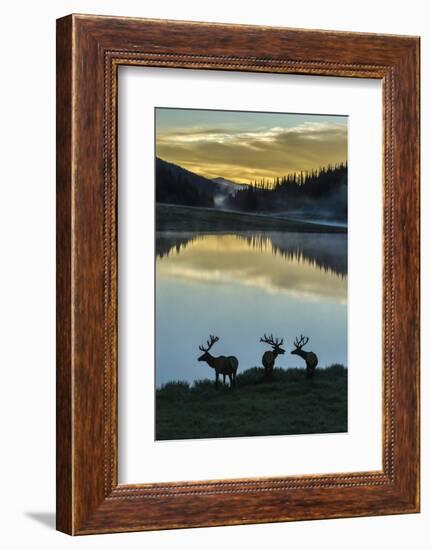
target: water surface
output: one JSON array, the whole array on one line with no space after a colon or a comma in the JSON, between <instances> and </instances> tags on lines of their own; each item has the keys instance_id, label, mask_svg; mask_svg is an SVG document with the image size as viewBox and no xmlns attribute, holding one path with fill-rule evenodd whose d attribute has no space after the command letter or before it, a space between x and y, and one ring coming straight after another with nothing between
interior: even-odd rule
<instances>
[{"instance_id":1,"label":"water surface","mask_svg":"<svg viewBox=\"0 0 431 550\"><path fill-rule=\"evenodd\" d=\"M210 333L221 337L210 352L216 355L236 355L239 361L238 373L254 366L260 366L263 352L270 348L258 341L265 332L284 338L285 355L278 358L275 365L285 368L305 366L301 359L290 354L294 338L301 333L311 337L305 349L313 351L319 356L319 368L336 363L347 365L347 234L312 234L281 232L240 232L232 234L206 234L190 232L156 232L156 383L158 387L169 381L184 380L191 383L198 379L214 378L214 372L204 363L198 362L199 345L204 344Z\"/></svg>"}]
</instances>

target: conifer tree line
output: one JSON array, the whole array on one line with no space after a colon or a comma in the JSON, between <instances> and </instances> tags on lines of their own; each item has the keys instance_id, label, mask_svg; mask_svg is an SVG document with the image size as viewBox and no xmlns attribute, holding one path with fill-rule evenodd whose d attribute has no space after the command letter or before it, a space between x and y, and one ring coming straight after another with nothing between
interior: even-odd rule
<instances>
[{"instance_id":1,"label":"conifer tree line","mask_svg":"<svg viewBox=\"0 0 431 550\"><path fill-rule=\"evenodd\" d=\"M156 202L163 203L210 208L217 208L254 213L300 212L311 216L324 217L347 221L347 163L331 164L315 170L296 172L272 178L257 179L247 186L243 185L232 191L233 183L228 190L216 182L184 169L180 166L156 158Z\"/></svg>"},{"instance_id":2,"label":"conifer tree line","mask_svg":"<svg viewBox=\"0 0 431 550\"><path fill-rule=\"evenodd\" d=\"M252 212L265 211L308 210L326 210L337 214L338 218L343 219L347 218L347 163L340 163L305 172L293 173L281 177L257 180L246 188L229 197L227 206L234 209Z\"/></svg>"}]
</instances>

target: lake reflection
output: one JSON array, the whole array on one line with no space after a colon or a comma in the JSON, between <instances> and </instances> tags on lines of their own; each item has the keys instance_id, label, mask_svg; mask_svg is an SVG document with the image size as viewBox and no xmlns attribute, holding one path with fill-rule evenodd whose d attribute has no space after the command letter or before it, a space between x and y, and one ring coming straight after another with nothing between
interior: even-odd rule
<instances>
[{"instance_id":1,"label":"lake reflection","mask_svg":"<svg viewBox=\"0 0 431 550\"><path fill-rule=\"evenodd\" d=\"M267 348L258 341L264 332L284 337L286 351L290 351L294 339L300 332L310 337L308 348L319 356L319 368L336 363L347 364L347 236L343 234L311 234L279 232L244 232L232 234L212 234L159 232L156 236L156 378L157 387L171 380L195 380L214 376L213 371L205 364L197 362L198 346L206 341L211 332L221 338L213 350L214 355L236 355L239 360L239 372L261 364L261 356ZM287 353L277 359L276 366L286 367L304 367L302 360Z\"/></svg>"}]
</instances>

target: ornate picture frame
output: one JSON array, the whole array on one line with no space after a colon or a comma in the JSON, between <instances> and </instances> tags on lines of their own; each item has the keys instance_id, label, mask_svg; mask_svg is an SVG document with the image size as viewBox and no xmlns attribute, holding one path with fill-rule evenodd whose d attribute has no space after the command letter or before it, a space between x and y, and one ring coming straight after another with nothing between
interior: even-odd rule
<instances>
[{"instance_id":1,"label":"ornate picture frame","mask_svg":"<svg viewBox=\"0 0 431 550\"><path fill-rule=\"evenodd\" d=\"M99 533L409 513L419 512L419 37L400 36L80 15L71 15L57 20L57 529L72 535ZM383 410L382 471L375 471L291 476L152 483L130 485L118 484L117 284L117 76L120 65L246 72L274 73L378 79L382 81L383 97L383 328Z\"/></svg>"}]
</instances>

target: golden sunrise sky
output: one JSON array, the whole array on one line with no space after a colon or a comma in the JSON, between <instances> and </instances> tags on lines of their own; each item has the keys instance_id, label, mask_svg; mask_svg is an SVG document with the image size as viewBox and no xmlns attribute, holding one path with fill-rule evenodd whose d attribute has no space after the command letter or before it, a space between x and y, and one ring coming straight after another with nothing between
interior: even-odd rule
<instances>
[{"instance_id":1,"label":"golden sunrise sky","mask_svg":"<svg viewBox=\"0 0 431 550\"><path fill-rule=\"evenodd\" d=\"M208 178L222 177L240 183L248 183L257 179L278 177L294 172L305 171L336 163L347 162L347 116L267 113L232 111L156 108L156 156Z\"/></svg>"}]
</instances>

